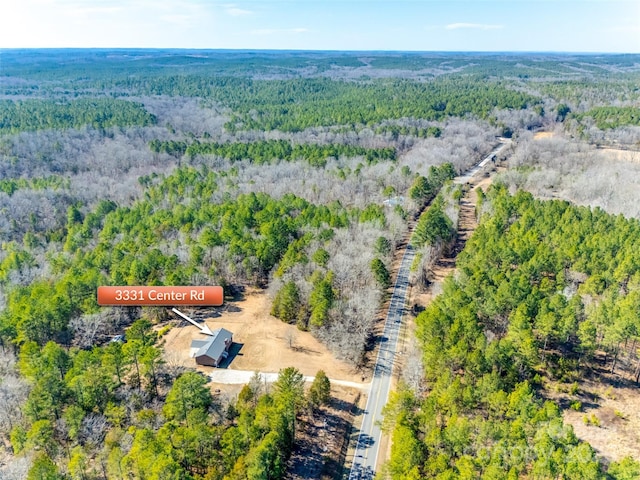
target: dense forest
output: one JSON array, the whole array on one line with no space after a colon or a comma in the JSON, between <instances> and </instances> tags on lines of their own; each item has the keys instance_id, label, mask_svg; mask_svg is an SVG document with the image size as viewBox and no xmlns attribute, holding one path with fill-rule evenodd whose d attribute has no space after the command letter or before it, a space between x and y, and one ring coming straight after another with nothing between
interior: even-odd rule
<instances>
[{"instance_id":1,"label":"dense forest","mask_svg":"<svg viewBox=\"0 0 640 480\"><path fill-rule=\"evenodd\" d=\"M91 126L99 129L113 126L148 125L155 123L155 118L143 109L142 105L115 99L82 99L65 102L57 102L50 100L33 100L15 101L5 100L0 103L0 133L14 133L31 130L78 128L85 126Z\"/></svg>"},{"instance_id":2,"label":"dense forest","mask_svg":"<svg viewBox=\"0 0 640 480\"><path fill-rule=\"evenodd\" d=\"M543 202L522 191L511 197L504 186L496 185L488 193L481 202L482 222L457 261L458 274L445 282L442 294L417 317L417 336L422 347L426 393L420 396L406 387L399 390L387 406L386 424L393 437L393 449L387 469L391 478L576 478L633 478L640 473L640 464L630 459L604 466L589 445L578 440L571 427L564 424L557 404L544 398L549 382L578 379L598 349L605 352L611 373L624 366L634 373L636 384L640 377L640 357L635 346L640 336L639 298L640 267L634 254L640 241L639 222L559 201ZM580 410L579 400L571 405Z\"/></svg>"},{"instance_id":3,"label":"dense forest","mask_svg":"<svg viewBox=\"0 0 640 480\"><path fill-rule=\"evenodd\" d=\"M609 464L562 423L561 408L545 397L546 383L580 377L601 350L607 353L608 370L637 372L638 303L637 222L639 202L628 164L606 163L597 147L639 148L638 56L416 54L272 52L9 50L1 52L0 145L0 401L0 477L10 479L196 479L285 478L297 439L299 417L321 415L329 400L329 372L320 372L309 386L295 367L284 366L277 381L267 389L257 376L233 399L212 395L206 376L165 362L163 340L169 328L164 310L149 308L100 308L95 301L96 286L112 284L220 284L229 297L250 286L268 292L271 315L314 336L355 371L365 372L376 341L376 325L394 277L394 252L407 241L411 224L417 254L411 275L427 286L430 268L454 238L462 189L449 181L485 157L505 135L514 141L498 161L508 157L510 168L499 175L504 186L490 190L481 202L482 223L460 258L456 277L446 281L443 294L417 318L424 392L401 387L389 405L385 425L394 443L387 474L394 478L526 478L632 478L637 465L627 460ZM603 209L578 208L560 201L543 202L509 189L526 189L546 198L558 196ZM552 139L533 139L539 129L556 133ZM113 336L126 333L126 343L108 342Z\"/></svg>"},{"instance_id":4,"label":"dense forest","mask_svg":"<svg viewBox=\"0 0 640 480\"><path fill-rule=\"evenodd\" d=\"M188 144L184 142L169 141L164 143L154 139L149 145L151 150L156 153L166 153L176 156L187 155L191 157L198 155L213 155L228 159L233 162L244 160L260 165L283 161L290 161L303 159L312 166L325 167L329 158L350 157L364 157L368 163L376 162L380 160L395 160L397 155L393 147L370 149L356 146L335 144L331 145L320 145L314 144L294 145L284 140L276 140L246 143L228 143L222 144L214 142Z\"/></svg>"}]
</instances>

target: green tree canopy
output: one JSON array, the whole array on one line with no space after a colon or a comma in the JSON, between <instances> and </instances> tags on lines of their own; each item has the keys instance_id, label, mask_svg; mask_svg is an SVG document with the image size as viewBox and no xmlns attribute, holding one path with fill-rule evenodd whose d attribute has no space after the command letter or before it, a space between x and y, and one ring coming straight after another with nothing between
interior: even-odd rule
<instances>
[{"instance_id":1,"label":"green tree canopy","mask_svg":"<svg viewBox=\"0 0 640 480\"><path fill-rule=\"evenodd\" d=\"M186 421L190 412L195 409L200 409L206 411L212 402L211 394L207 386L208 380L201 374L194 372L186 372L176 380L167 396L163 409L163 413L167 420L174 420L180 422Z\"/></svg>"},{"instance_id":2,"label":"green tree canopy","mask_svg":"<svg viewBox=\"0 0 640 480\"><path fill-rule=\"evenodd\" d=\"M331 386L330 381L326 374L323 370L319 370L316 375L309 390L308 397L312 406L317 407L328 403L331 397Z\"/></svg>"}]
</instances>

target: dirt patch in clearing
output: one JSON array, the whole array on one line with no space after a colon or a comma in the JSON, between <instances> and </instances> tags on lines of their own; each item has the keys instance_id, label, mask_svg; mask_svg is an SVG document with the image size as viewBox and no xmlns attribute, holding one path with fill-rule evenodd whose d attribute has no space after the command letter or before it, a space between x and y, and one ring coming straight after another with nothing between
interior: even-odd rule
<instances>
[{"instance_id":1,"label":"dirt patch in clearing","mask_svg":"<svg viewBox=\"0 0 640 480\"><path fill-rule=\"evenodd\" d=\"M294 450L288 464L286 479L323 479L342 478L344 461L348 451L349 440L352 433L352 425L356 416L361 414L361 408L357 405L361 402L362 394L356 390L345 387L332 387L332 398L329 405L322 407L319 412L303 415L297 425L296 441Z\"/></svg>"},{"instance_id":2,"label":"dirt patch in clearing","mask_svg":"<svg viewBox=\"0 0 640 480\"><path fill-rule=\"evenodd\" d=\"M536 132L533 137L535 141L536 140L542 139L551 138L555 136L555 132L542 131L540 132Z\"/></svg>"},{"instance_id":3,"label":"dirt patch in clearing","mask_svg":"<svg viewBox=\"0 0 640 480\"><path fill-rule=\"evenodd\" d=\"M457 236L453 248L439 259L432 270L430 276L430 285L426 288L413 288L411 292L410 305L426 306L431 302L433 298L440 294L442 289L442 284L447 276L451 275L455 270L457 256L462 250L477 226L475 213L477 201L477 189L482 188L485 192L491 184L492 179L491 176L475 177L470 187L465 192L460 202L460 207ZM505 169L499 166L498 172Z\"/></svg>"},{"instance_id":4,"label":"dirt patch in clearing","mask_svg":"<svg viewBox=\"0 0 640 480\"><path fill-rule=\"evenodd\" d=\"M204 318L204 322L213 330L222 327L232 332L234 344L226 368L237 370L246 370L264 372L276 372L285 367L294 366L307 376L314 376L318 370L324 370L330 378L351 381L361 381L361 377L350 365L336 359L328 349L309 333L300 331L293 325L286 324L269 314L271 303L266 293L260 290L247 290L242 300L227 302ZM201 339L206 336L198 333L197 329L185 321L176 320L175 325L164 337L164 358L167 364L196 369L206 374L211 371L211 367L196 366L194 358L190 358L190 344L193 339ZM225 390L238 390L237 386L228 389L223 386L216 386ZM185 309L184 313L191 313Z\"/></svg>"},{"instance_id":5,"label":"dirt patch in clearing","mask_svg":"<svg viewBox=\"0 0 640 480\"><path fill-rule=\"evenodd\" d=\"M597 152L604 154L611 160L623 162L627 162L640 163L640 151L629 150L610 148L599 148Z\"/></svg>"},{"instance_id":6,"label":"dirt patch in clearing","mask_svg":"<svg viewBox=\"0 0 640 480\"><path fill-rule=\"evenodd\" d=\"M599 455L610 461L618 461L625 457L640 458L640 391L637 386L614 375L606 374L601 378L579 380L577 391L572 393L570 385L556 384L547 388L548 397L565 407L563 414L564 422L572 426L577 437L581 440L589 443ZM580 402L581 408L577 411L569 406L574 402Z\"/></svg>"}]
</instances>

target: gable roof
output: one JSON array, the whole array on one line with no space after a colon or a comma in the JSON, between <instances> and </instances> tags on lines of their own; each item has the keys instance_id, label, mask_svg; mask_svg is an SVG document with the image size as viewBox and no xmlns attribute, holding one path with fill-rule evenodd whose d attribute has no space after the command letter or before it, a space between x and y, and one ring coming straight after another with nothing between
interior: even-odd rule
<instances>
[{"instance_id":1,"label":"gable roof","mask_svg":"<svg viewBox=\"0 0 640 480\"><path fill-rule=\"evenodd\" d=\"M191 358L197 357L206 356L215 360L218 360L226 350L226 342L232 340L232 332L229 331L223 328L219 328L213 331L214 335L202 340L198 339L192 340L191 347Z\"/></svg>"}]
</instances>

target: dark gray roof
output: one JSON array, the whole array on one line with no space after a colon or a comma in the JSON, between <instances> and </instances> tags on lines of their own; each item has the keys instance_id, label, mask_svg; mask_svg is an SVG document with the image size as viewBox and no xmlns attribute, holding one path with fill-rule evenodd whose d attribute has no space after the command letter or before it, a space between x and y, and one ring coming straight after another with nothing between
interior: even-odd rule
<instances>
[{"instance_id":1,"label":"dark gray roof","mask_svg":"<svg viewBox=\"0 0 640 480\"><path fill-rule=\"evenodd\" d=\"M197 339L193 340L191 344L192 353L191 357L200 357L204 355L213 359L217 360L221 357L225 350L225 342L232 339L232 332L229 331L223 328L219 328L213 331L214 335L201 340Z\"/></svg>"}]
</instances>

